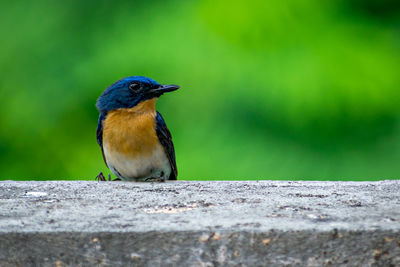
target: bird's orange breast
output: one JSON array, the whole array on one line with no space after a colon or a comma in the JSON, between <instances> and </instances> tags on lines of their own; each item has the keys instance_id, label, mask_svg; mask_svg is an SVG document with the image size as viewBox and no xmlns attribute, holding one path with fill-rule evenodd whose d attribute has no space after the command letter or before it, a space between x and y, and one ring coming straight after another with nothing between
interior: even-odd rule
<instances>
[{"instance_id":1,"label":"bird's orange breast","mask_svg":"<svg viewBox=\"0 0 400 267\"><path fill-rule=\"evenodd\" d=\"M103 124L103 144L110 153L119 153L131 158L135 158L139 156L150 156L159 142L157 137L155 120L156 114L155 106L156 98L154 98L140 103L134 107L129 109L118 109L109 112Z\"/></svg>"}]
</instances>

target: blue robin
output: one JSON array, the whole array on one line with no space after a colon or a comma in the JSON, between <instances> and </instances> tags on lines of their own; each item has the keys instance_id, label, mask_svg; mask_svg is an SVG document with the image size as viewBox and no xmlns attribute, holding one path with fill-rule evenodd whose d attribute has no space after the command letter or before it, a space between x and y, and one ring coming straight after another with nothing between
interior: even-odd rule
<instances>
[{"instance_id":1,"label":"blue robin","mask_svg":"<svg viewBox=\"0 0 400 267\"><path fill-rule=\"evenodd\" d=\"M100 113L97 129L97 141L101 148L103 158L107 166L120 180L133 181L161 181L177 179L177 171L175 153L171 135L161 115L155 108L156 101L162 94L176 90L180 87L176 85L161 85L152 79L141 76L133 76L119 80L107 88L98 99L96 105ZM101 172L98 180L106 180Z\"/></svg>"}]
</instances>

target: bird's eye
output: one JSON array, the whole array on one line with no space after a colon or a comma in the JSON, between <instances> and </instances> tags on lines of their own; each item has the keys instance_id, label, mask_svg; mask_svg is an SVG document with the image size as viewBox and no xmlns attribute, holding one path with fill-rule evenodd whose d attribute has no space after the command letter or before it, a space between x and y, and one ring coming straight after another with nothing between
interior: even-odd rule
<instances>
[{"instance_id":1,"label":"bird's eye","mask_svg":"<svg viewBox=\"0 0 400 267\"><path fill-rule=\"evenodd\" d=\"M136 82L132 83L129 85L129 89L133 91L136 91L140 89L141 87L142 86L138 83L134 83Z\"/></svg>"}]
</instances>

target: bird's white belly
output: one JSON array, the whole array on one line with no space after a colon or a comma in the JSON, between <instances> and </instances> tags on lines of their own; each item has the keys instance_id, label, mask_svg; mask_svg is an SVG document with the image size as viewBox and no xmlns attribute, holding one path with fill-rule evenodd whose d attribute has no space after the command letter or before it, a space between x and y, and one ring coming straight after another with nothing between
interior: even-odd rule
<instances>
[{"instance_id":1,"label":"bird's white belly","mask_svg":"<svg viewBox=\"0 0 400 267\"><path fill-rule=\"evenodd\" d=\"M153 151L149 155L143 156L138 156L134 158L125 155L116 151L111 151L106 144L102 147L104 148L104 153L108 166L113 173L119 178L123 180L145 180L148 178L157 178L166 179L170 176L171 170L170 164L163 147L159 144L156 145Z\"/></svg>"}]
</instances>

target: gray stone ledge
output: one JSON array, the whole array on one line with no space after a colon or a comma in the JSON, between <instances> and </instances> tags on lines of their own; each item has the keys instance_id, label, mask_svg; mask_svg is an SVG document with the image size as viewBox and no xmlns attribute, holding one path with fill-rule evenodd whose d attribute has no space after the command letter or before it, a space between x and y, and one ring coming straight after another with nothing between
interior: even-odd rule
<instances>
[{"instance_id":1,"label":"gray stone ledge","mask_svg":"<svg viewBox=\"0 0 400 267\"><path fill-rule=\"evenodd\" d=\"M248 266L267 265L310 266L400 266L400 181L360 182L262 181L206 181L202 182L186 181L159 183L139 183L72 181L28 182L1 181L0 186L0 266L75 266L79 265L116 266L136 265L151 266L206 266L225 265Z\"/></svg>"}]
</instances>

